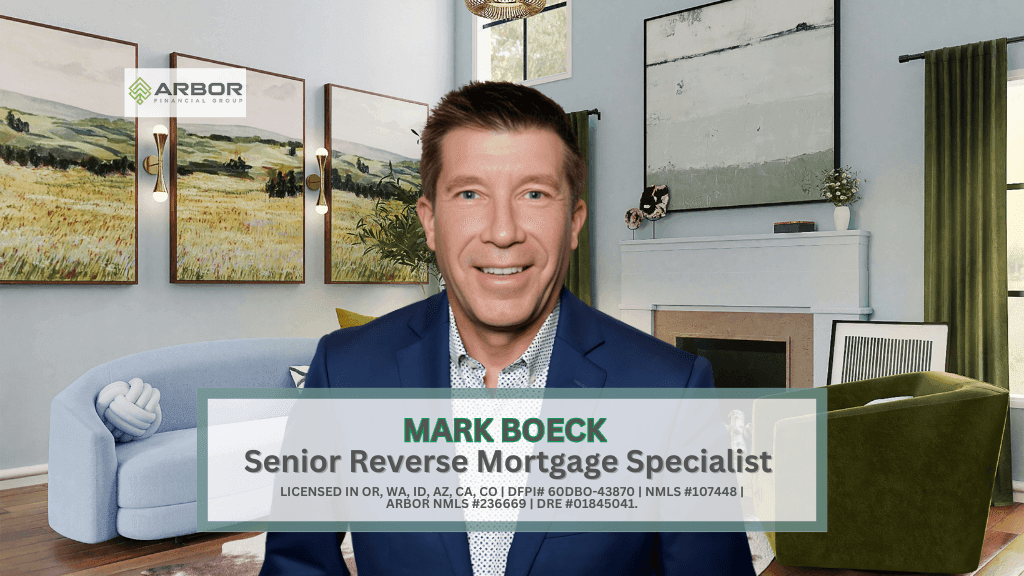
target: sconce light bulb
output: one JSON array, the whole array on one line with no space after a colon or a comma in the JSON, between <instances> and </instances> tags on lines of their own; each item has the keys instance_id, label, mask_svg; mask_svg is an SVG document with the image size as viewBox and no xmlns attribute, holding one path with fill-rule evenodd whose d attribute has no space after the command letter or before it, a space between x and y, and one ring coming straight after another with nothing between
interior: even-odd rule
<instances>
[{"instance_id":1,"label":"sconce light bulb","mask_svg":"<svg viewBox=\"0 0 1024 576\"><path fill-rule=\"evenodd\" d=\"M321 147L322 148L318 148L315 152L315 156L318 157L326 157L330 154L329 153L326 149Z\"/></svg>"},{"instance_id":2,"label":"sconce light bulb","mask_svg":"<svg viewBox=\"0 0 1024 576\"><path fill-rule=\"evenodd\" d=\"M156 125L153 129L153 134L165 134L165 135L169 133L167 127L163 125Z\"/></svg>"},{"instance_id":3,"label":"sconce light bulb","mask_svg":"<svg viewBox=\"0 0 1024 576\"><path fill-rule=\"evenodd\" d=\"M153 193L153 197L156 202L160 203L164 202L168 200L168 192L154 191Z\"/></svg>"},{"instance_id":4,"label":"sconce light bulb","mask_svg":"<svg viewBox=\"0 0 1024 576\"><path fill-rule=\"evenodd\" d=\"M317 213L322 215L327 213L328 211L328 206L324 205L316 205L315 209Z\"/></svg>"}]
</instances>

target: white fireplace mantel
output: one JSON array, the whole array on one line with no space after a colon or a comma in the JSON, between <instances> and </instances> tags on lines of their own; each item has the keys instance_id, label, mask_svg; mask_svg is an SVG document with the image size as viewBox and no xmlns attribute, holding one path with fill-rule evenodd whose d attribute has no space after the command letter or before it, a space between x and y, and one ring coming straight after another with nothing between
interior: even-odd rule
<instances>
[{"instance_id":1,"label":"white fireplace mantel","mask_svg":"<svg viewBox=\"0 0 1024 576\"><path fill-rule=\"evenodd\" d=\"M654 310L732 311L743 312L789 312L814 314L815 385L822 385L826 377L832 319L863 319L872 313L868 296L868 256L870 232L854 230L781 234L632 240L621 242L621 292L620 315L623 321L651 334Z\"/></svg>"}]
</instances>

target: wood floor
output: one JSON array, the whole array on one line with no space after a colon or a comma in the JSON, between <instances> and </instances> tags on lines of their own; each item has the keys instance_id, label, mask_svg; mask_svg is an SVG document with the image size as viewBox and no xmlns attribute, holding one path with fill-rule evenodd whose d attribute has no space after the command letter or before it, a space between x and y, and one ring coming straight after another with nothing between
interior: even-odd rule
<instances>
[{"instance_id":1,"label":"wood floor","mask_svg":"<svg viewBox=\"0 0 1024 576\"><path fill-rule=\"evenodd\" d=\"M47 485L41 484L0 491L0 576L57 576L72 574L83 576L137 574L148 567L197 561L220 555L224 542L252 536L246 533L209 533L155 541L137 541L119 537L100 544L83 544L63 537L52 530L47 523Z\"/></svg>"},{"instance_id":2,"label":"wood floor","mask_svg":"<svg viewBox=\"0 0 1024 576\"><path fill-rule=\"evenodd\" d=\"M1024 538L1017 538L1024 530L1024 504L1016 503L1010 506L996 507L991 508L982 552L981 566L972 575L977 576L1021 576L1024 572ZM877 576L881 575L904 576L914 576L910 573L902 572L871 572L852 570L788 567L779 565L774 559L761 576Z\"/></svg>"},{"instance_id":3,"label":"wood floor","mask_svg":"<svg viewBox=\"0 0 1024 576\"><path fill-rule=\"evenodd\" d=\"M149 567L197 561L219 555L223 543L253 535L245 533L209 533L174 539L145 542L119 538L98 544L83 544L60 536L48 526L46 513L47 485L42 484L0 491L0 576L117 575L138 575L141 570ZM1024 538L1017 538L1024 530L1024 503L991 509L983 552L982 566L974 576L1021 576L1024 572ZM904 573L883 573L843 570L785 567L773 560L762 576L870 576L880 574L908 575Z\"/></svg>"}]
</instances>

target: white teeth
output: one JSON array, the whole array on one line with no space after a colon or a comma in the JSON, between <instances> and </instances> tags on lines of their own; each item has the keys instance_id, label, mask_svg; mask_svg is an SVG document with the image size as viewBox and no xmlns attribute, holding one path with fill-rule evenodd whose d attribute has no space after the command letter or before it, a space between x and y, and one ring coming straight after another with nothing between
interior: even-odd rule
<instances>
[{"instance_id":1,"label":"white teeth","mask_svg":"<svg viewBox=\"0 0 1024 576\"><path fill-rule=\"evenodd\" d=\"M496 268L491 267L489 268L481 268L482 272L487 274L504 275L510 275L516 273L522 272L524 269L524 267Z\"/></svg>"}]
</instances>

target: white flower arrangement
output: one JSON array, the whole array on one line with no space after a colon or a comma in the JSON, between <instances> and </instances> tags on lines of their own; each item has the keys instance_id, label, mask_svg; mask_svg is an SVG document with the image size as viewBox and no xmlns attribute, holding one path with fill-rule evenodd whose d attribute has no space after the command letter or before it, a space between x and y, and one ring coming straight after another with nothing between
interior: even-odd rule
<instances>
[{"instance_id":1,"label":"white flower arrangement","mask_svg":"<svg viewBox=\"0 0 1024 576\"><path fill-rule=\"evenodd\" d=\"M821 196L836 206L847 206L860 200L858 172L853 172L850 166L822 171L822 183L820 189Z\"/></svg>"}]
</instances>

